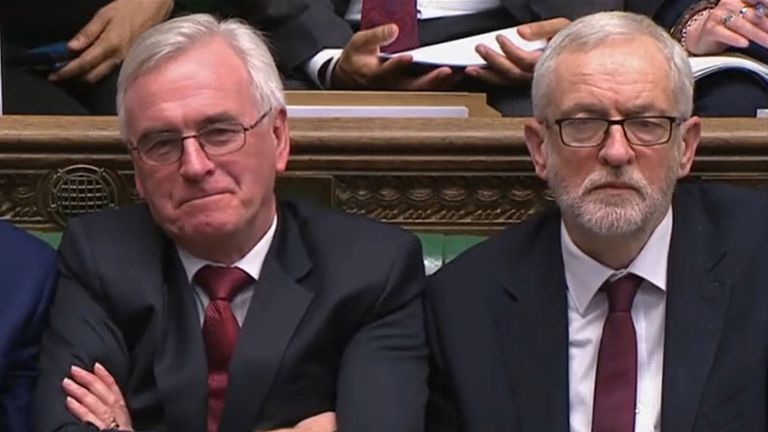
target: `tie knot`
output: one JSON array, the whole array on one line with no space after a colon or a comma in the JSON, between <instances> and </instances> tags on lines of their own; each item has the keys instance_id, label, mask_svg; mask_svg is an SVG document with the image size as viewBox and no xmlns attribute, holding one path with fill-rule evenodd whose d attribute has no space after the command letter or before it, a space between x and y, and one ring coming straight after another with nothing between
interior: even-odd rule
<instances>
[{"instance_id":1,"label":"tie knot","mask_svg":"<svg viewBox=\"0 0 768 432\"><path fill-rule=\"evenodd\" d=\"M638 289L643 279L636 275L629 273L613 281L606 281L603 288L607 294L609 306L609 313L620 312L630 312L632 304Z\"/></svg>"},{"instance_id":2,"label":"tie knot","mask_svg":"<svg viewBox=\"0 0 768 432\"><path fill-rule=\"evenodd\" d=\"M253 280L249 274L237 267L223 267L219 266L205 265L196 272L194 276L194 281L204 289L211 300L223 300L230 301L234 297L236 293Z\"/></svg>"}]
</instances>

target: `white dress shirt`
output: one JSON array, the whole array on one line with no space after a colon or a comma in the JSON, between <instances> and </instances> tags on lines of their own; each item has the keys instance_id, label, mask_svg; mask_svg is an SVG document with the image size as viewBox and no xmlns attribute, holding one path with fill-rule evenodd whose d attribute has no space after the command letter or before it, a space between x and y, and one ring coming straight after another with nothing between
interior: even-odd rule
<instances>
[{"instance_id":1,"label":"white dress shirt","mask_svg":"<svg viewBox=\"0 0 768 432\"><path fill-rule=\"evenodd\" d=\"M467 15L481 12L501 7L500 0L417 0L417 9L418 19L422 20L452 16ZM341 54L342 47L323 49L312 57L305 65L305 73L321 88L330 88L330 77L333 69ZM360 22L363 0L351 0L344 18L349 22ZM323 77L319 76L319 70L327 61L331 61Z\"/></svg>"},{"instance_id":2,"label":"white dress shirt","mask_svg":"<svg viewBox=\"0 0 768 432\"><path fill-rule=\"evenodd\" d=\"M177 245L178 253L194 295L201 326L202 326L205 314L205 310L209 302L209 298L204 289L194 282L193 278L196 272L205 265L214 265L223 266L224 264L207 261L194 256ZM262 238L242 259L230 266L238 267L250 275L254 281L259 279L265 258L273 239L276 230L277 220L275 216L268 230ZM238 323L242 328L255 287L255 282L248 285L235 295L230 304Z\"/></svg>"},{"instance_id":3,"label":"white dress shirt","mask_svg":"<svg viewBox=\"0 0 768 432\"><path fill-rule=\"evenodd\" d=\"M637 336L638 367L635 428L635 432L651 432L660 430L664 338L668 256L672 229L672 212L670 208L643 248L627 269L616 271L601 264L585 254L574 244L565 227L561 223L561 244L568 290L570 428L572 432L590 432L592 422L594 389L598 354L604 322L608 313L607 296L598 290L607 279L613 280L627 273L632 273L644 279L632 304L632 314Z\"/></svg>"}]
</instances>

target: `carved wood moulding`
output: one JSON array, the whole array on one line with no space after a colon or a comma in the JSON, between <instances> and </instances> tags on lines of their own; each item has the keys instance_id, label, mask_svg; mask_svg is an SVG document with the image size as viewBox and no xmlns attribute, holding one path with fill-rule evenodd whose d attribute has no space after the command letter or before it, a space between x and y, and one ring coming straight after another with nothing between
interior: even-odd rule
<instances>
[{"instance_id":1,"label":"carved wood moulding","mask_svg":"<svg viewBox=\"0 0 768 432\"><path fill-rule=\"evenodd\" d=\"M522 220L551 199L543 183L534 176L523 138L524 119L296 119L291 121L292 154L288 172L278 185L290 183L291 193L307 191L320 196L320 201L351 213L365 215L419 229L467 231L485 231ZM0 217L28 227L40 229L56 229L73 214L136 201L130 157L118 134L116 120L110 117L0 117ZM704 134L694 165L694 177L755 185L768 185L768 121L764 119L704 119Z\"/></svg>"}]
</instances>

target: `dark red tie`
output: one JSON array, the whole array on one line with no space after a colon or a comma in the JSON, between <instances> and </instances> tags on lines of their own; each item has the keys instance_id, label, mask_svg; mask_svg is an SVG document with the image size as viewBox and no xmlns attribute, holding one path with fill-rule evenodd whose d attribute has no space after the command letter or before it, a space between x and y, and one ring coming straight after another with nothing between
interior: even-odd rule
<instances>
[{"instance_id":1,"label":"dark red tie","mask_svg":"<svg viewBox=\"0 0 768 432\"><path fill-rule=\"evenodd\" d=\"M416 0L363 0L360 27L363 30L387 24L393 23L397 24L399 31L398 37L394 42L387 46L382 48L382 51L389 53L402 51L417 47L419 44L417 18Z\"/></svg>"},{"instance_id":2,"label":"dark red tie","mask_svg":"<svg viewBox=\"0 0 768 432\"><path fill-rule=\"evenodd\" d=\"M205 345L208 367L208 397L207 432L217 432L224 405L226 391L228 383L228 368L235 346L240 327L230 307L230 301L241 289L253 280L246 272L236 267L222 267L207 265L196 272L193 280L204 289L209 297L209 302L206 308L202 331Z\"/></svg>"},{"instance_id":3,"label":"dark red tie","mask_svg":"<svg viewBox=\"0 0 768 432\"><path fill-rule=\"evenodd\" d=\"M637 379L637 350L636 333L631 314L632 302L643 279L635 275L628 274L612 282L607 282L602 289L608 294L609 311L605 321L599 350L595 383L592 432L634 432Z\"/></svg>"}]
</instances>

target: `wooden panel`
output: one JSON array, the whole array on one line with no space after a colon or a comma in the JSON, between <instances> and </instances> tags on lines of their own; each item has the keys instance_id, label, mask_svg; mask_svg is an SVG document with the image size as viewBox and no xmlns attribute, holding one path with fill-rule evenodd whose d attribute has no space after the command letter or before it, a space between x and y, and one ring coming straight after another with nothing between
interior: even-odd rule
<instances>
[{"instance_id":1,"label":"wooden panel","mask_svg":"<svg viewBox=\"0 0 768 432\"><path fill-rule=\"evenodd\" d=\"M307 194L316 200L351 213L362 214L421 230L485 232L522 220L550 199L545 187L534 175L523 138L524 119L494 118L463 119L291 119L292 154L286 179L279 181L279 188L290 193ZM0 116L0 217L28 227L55 230L73 214L103 206L105 201L116 206L137 199L133 185L130 158L118 134L116 119L111 117L46 117ZM764 119L734 118L730 119L703 119L704 134L694 166L694 177L751 185L768 185L768 121Z\"/></svg>"}]
</instances>

